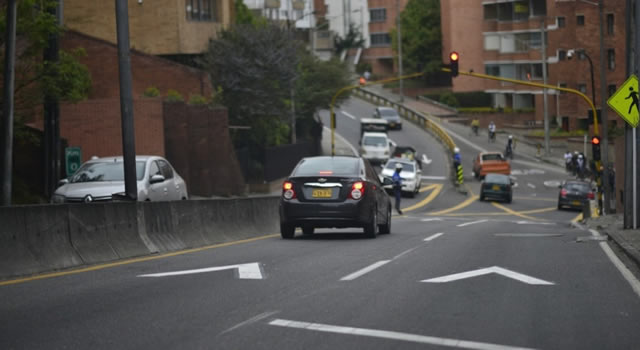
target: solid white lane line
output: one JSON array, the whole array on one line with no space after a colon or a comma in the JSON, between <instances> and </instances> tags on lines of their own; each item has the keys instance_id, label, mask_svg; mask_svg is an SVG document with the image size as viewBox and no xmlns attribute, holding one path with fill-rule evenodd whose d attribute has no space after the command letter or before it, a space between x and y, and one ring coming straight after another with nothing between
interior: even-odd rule
<instances>
[{"instance_id":1,"label":"solid white lane line","mask_svg":"<svg viewBox=\"0 0 640 350\"><path fill-rule=\"evenodd\" d=\"M429 237L424 239L425 242L430 241L435 239L443 235L445 233L437 233Z\"/></svg>"},{"instance_id":2,"label":"solid white lane line","mask_svg":"<svg viewBox=\"0 0 640 350\"><path fill-rule=\"evenodd\" d=\"M222 335L228 333L237 329L257 322L261 320L269 317L273 315L278 313L280 311L273 311L271 312L266 312L253 317L234 326L220 333L219 335Z\"/></svg>"},{"instance_id":3,"label":"solid white lane line","mask_svg":"<svg viewBox=\"0 0 640 350\"><path fill-rule=\"evenodd\" d=\"M462 224L458 224L457 227L463 227L475 224L487 222L488 220L486 219L482 219L484 220L480 220L471 222L464 223Z\"/></svg>"},{"instance_id":4,"label":"solid white lane line","mask_svg":"<svg viewBox=\"0 0 640 350\"><path fill-rule=\"evenodd\" d=\"M496 233L495 236L500 237L541 237L539 238L546 237L556 237L563 236L563 234L559 233L558 234L554 233L547 233L549 234L541 233Z\"/></svg>"},{"instance_id":5,"label":"solid white lane line","mask_svg":"<svg viewBox=\"0 0 640 350\"><path fill-rule=\"evenodd\" d=\"M531 183L527 183L527 186L533 189L537 188L536 187L535 185Z\"/></svg>"},{"instance_id":6,"label":"solid white lane line","mask_svg":"<svg viewBox=\"0 0 640 350\"><path fill-rule=\"evenodd\" d=\"M425 218L427 219L422 219L419 221L423 222L438 221L442 221L442 219L440 218Z\"/></svg>"},{"instance_id":7,"label":"solid white lane line","mask_svg":"<svg viewBox=\"0 0 640 350\"><path fill-rule=\"evenodd\" d=\"M343 281L348 281L353 280L366 274L390 262L392 260L382 260L360 270L341 278L340 280Z\"/></svg>"},{"instance_id":8,"label":"solid white lane line","mask_svg":"<svg viewBox=\"0 0 640 350\"><path fill-rule=\"evenodd\" d=\"M619 271L622 275L625 280L629 283L633 291L640 297L640 282L633 274L616 255L612 250L609 245L605 242L600 242L599 245L603 250L610 260ZM593 230L589 230L594 237L602 237L597 231Z\"/></svg>"},{"instance_id":9,"label":"solid white lane line","mask_svg":"<svg viewBox=\"0 0 640 350\"><path fill-rule=\"evenodd\" d=\"M276 326L314 331L341 334L371 337L403 341L464 349L485 350L529 350L530 348L508 346L496 344L471 341L457 339L428 336L399 332L363 328L347 327L316 323L303 322L280 319L276 319L268 323L269 325Z\"/></svg>"},{"instance_id":10,"label":"solid white lane line","mask_svg":"<svg viewBox=\"0 0 640 350\"><path fill-rule=\"evenodd\" d=\"M212 272L237 269L239 279L263 279L262 271L259 263L255 262L251 263L234 265L205 268L203 268L190 270L176 271L161 273L145 274L139 275L136 277L162 277L186 275Z\"/></svg>"},{"instance_id":11,"label":"solid white lane line","mask_svg":"<svg viewBox=\"0 0 640 350\"><path fill-rule=\"evenodd\" d=\"M421 247L418 246L407 250L395 256L394 256L392 260L395 260L415 250Z\"/></svg>"},{"instance_id":12,"label":"solid white lane line","mask_svg":"<svg viewBox=\"0 0 640 350\"><path fill-rule=\"evenodd\" d=\"M353 120L357 120L357 118L349 113L345 111L341 111L341 113L350 118Z\"/></svg>"}]
</instances>

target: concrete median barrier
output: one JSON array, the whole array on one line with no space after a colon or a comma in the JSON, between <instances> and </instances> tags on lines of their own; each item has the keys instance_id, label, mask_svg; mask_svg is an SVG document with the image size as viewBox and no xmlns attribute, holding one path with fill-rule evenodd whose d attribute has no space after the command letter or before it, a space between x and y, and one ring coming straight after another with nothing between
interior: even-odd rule
<instances>
[{"instance_id":1,"label":"concrete median barrier","mask_svg":"<svg viewBox=\"0 0 640 350\"><path fill-rule=\"evenodd\" d=\"M60 205L0 207L0 279L15 277L151 254L169 252L267 235L278 232L278 196L254 198L132 203L124 202Z\"/></svg>"}]
</instances>

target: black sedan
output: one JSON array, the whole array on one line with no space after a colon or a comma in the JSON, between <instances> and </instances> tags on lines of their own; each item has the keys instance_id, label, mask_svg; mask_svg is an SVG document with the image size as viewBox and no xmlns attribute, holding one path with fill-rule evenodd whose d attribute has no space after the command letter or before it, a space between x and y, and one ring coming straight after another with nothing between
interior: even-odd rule
<instances>
[{"instance_id":1,"label":"black sedan","mask_svg":"<svg viewBox=\"0 0 640 350\"><path fill-rule=\"evenodd\" d=\"M585 201L593 199L595 197L590 184L588 182L577 180L568 180L558 187L560 188L558 199L558 210L568 207L574 209L581 209Z\"/></svg>"},{"instance_id":2,"label":"black sedan","mask_svg":"<svg viewBox=\"0 0 640 350\"><path fill-rule=\"evenodd\" d=\"M315 228L333 228L362 227L366 236L374 239L378 233L390 234L391 220L391 205L389 197L385 192L376 172L369 163L361 157L329 156L303 158L283 184L279 210L280 216L280 227L282 238L289 239L294 237L296 227L301 227L303 234L313 234Z\"/></svg>"},{"instance_id":3,"label":"black sedan","mask_svg":"<svg viewBox=\"0 0 640 350\"><path fill-rule=\"evenodd\" d=\"M491 173L486 175L482 183L479 197L480 201L487 199L494 199L503 200L508 203L512 203L513 193L513 183L509 176L501 174L495 174Z\"/></svg>"},{"instance_id":4,"label":"black sedan","mask_svg":"<svg viewBox=\"0 0 640 350\"><path fill-rule=\"evenodd\" d=\"M386 120L388 123L388 129L402 129L402 120L397 110L393 108L389 107L377 107L373 115L373 118L380 118Z\"/></svg>"}]
</instances>

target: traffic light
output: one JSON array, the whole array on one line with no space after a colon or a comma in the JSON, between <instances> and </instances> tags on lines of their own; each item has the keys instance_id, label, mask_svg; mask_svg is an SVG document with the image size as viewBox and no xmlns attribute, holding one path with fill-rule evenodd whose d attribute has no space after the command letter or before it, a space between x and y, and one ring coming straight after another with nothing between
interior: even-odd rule
<instances>
[{"instance_id":1,"label":"traffic light","mask_svg":"<svg viewBox=\"0 0 640 350\"><path fill-rule=\"evenodd\" d=\"M601 153L600 146L601 140L599 136L593 136L591 140L592 146L593 160L596 161L600 161L601 159Z\"/></svg>"},{"instance_id":2,"label":"traffic light","mask_svg":"<svg viewBox=\"0 0 640 350\"><path fill-rule=\"evenodd\" d=\"M450 62L451 76L454 77L458 76L458 68L459 54L456 52L454 51L450 53Z\"/></svg>"}]
</instances>

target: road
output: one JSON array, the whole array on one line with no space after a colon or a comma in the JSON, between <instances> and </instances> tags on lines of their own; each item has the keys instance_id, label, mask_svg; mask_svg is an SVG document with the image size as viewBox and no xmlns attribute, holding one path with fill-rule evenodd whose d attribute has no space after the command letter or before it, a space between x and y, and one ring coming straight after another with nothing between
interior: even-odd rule
<instances>
[{"instance_id":1,"label":"road","mask_svg":"<svg viewBox=\"0 0 640 350\"><path fill-rule=\"evenodd\" d=\"M596 235L570 223L578 212L555 210L557 190L552 183L565 177L563 170L525 158L513 162L517 186L513 204L478 202L476 198L479 183L467 175L468 194L461 194L446 180L424 180L434 186L414 198L403 198L403 207L413 209L393 218L392 234L364 240L359 229L321 230L312 236L283 241L274 231L259 239L221 245L194 252L155 257L113 266L97 266L88 270L0 284L0 349L447 349L634 349L640 344L640 284ZM406 123L403 130L390 133L395 141L409 142L433 160L423 175L436 179L448 173L447 156L438 142L413 126ZM470 169L471 157L481 148L493 147L462 134L467 143L454 139L462 150L465 169ZM338 132L351 143L358 138L357 120L339 116ZM341 108L356 118L370 116L374 106L352 99Z\"/></svg>"}]
</instances>

